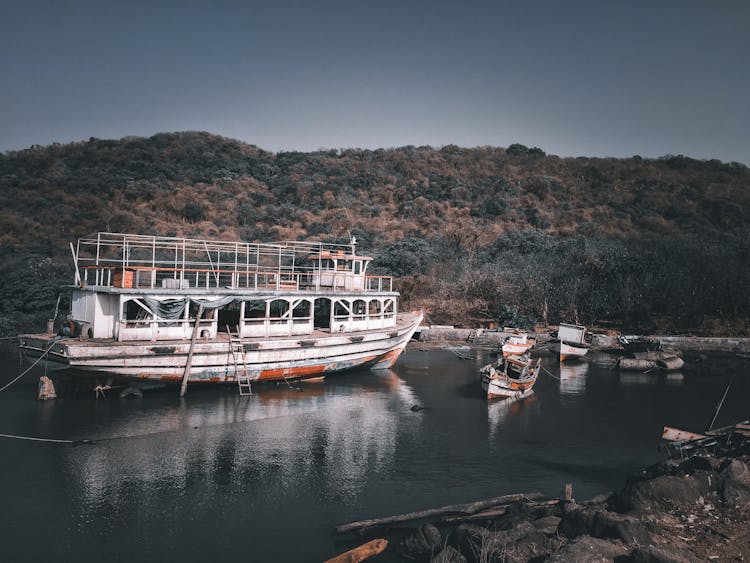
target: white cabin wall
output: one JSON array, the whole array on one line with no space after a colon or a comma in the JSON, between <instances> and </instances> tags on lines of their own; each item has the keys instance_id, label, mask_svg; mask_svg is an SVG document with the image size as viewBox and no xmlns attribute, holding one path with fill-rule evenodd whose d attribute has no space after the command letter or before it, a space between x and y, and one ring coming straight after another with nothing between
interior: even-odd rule
<instances>
[{"instance_id":1,"label":"white cabin wall","mask_svg":"<svg viewBox=\"0 0 750 563\"><path fill-rule=\"evenodd\" d=\"M95 316L93 326L92 325L94 338L113 338L115 324L117 320L119 309L119 296L107 294L97 293L95 303Z\"/></svg>"},{"instance_id":2,"label":"white cabin wall","mask_svg":"<svg viewBox=\"0 0 750 563\"><path fill-rule=\"evenodd\" d=\"M71 312L73 320L81 321L85 321L93 325L95 321L96 307L96 294L92 292L73 290L71 298Z\"/></svg>"}]
</instances>

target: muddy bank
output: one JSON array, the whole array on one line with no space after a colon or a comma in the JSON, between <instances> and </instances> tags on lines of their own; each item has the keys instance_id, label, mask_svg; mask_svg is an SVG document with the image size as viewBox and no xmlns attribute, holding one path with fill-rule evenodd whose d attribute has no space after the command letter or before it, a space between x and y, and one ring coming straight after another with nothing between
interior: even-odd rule
<instances>
[{"instance_id":1,"label":"muddy bank","mask_svg":"<svg viewBox=\"0 0 750 563\"><path fill-rule=\"evenodd\" d=\"M428 349L438 348L447 345L463 345L486 346L492 347L501 344L510 333L498 330L457 328L446 326L421 327L416 337L418 344L413 341L410 345L414 347ZM750 338L734 337L702 337L685 335L675 336L648 335L642 337L659 341L662 347L675 349L686 352L698 353L703 352L750 353ZM600 334L595 332L590 333L592 349L615 349L619 346L616 334ZM528 334L536 339L537 345L543 348L553 340L553 335L554 326L548 330L538 330Z\"/></svg>"},{"instance_id":2,"label":"muddy bank","mask_svg":"<svg viewBox=\"0 0 750 563\"><path fill-rule=\"evenodd\" d=\"M745 437L733 435L719 446L713 446L713 453L699 449L692 450L692 456L676 460L668 460L647 468L630 478L619 491L584 501L576 501L567 486L558 499L543 501L525 495L512 502L487 506L486 502L446 507L439 517L423 518L421 524L400 528L372 525L358 530L362 535L389 539L388 553L395 559L440 562L488 561L525 562L602 561L671 563L697 561L741 561L750 559L750 447Z\"/></svg>"}]
</instances>

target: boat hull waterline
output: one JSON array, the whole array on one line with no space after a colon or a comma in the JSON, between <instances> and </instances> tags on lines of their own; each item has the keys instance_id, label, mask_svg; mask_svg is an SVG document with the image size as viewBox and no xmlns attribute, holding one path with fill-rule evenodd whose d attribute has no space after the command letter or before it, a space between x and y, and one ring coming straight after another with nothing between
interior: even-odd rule
<instances>
[{"instance_id":1,"label":"boat hull waterline","mask_svg":"<svg viewBox=\"0 0 750 563\"><path fill-rule=\"evenodd\" d=\"M188 381L192 383L236 383L238 373L246 372L250 382L314 378L357 368L388 369L395 363L421 322L423 316L421 312L399 314L396 325L383 330L374 330L358 333L316 335L263 339L246 339L243 343L245 349L243 361L235 362L228 340L196 341ZM53 344L53 338L46 335L25 336L20 347L28 361L35 361L50 347L44 359L51 370L62 369L81 376L109 376L117 379L177 382L182 380L190 348L190 341L131 342L127 343L68 340L61 339Z\"/></svg>"}]
</instances>

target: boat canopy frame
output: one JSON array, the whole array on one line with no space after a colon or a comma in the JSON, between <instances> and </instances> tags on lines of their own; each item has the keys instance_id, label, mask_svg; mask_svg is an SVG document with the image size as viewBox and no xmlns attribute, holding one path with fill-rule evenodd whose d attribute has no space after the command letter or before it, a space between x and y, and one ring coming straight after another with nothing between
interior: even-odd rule
<instances>
[{"instance_id":1,"label":"boat canopy frame","mask_svg":"<svg viewBox=\"0 0 750 563\"><path fill-rule=\"evenodd\" d=\"M104 232L98 232L96 237L79 239L75 248L71 247L76 268L76 285L103 287L176 290L220 288L257 291L317 291L332 290L393 292L392 276L367 275L366 270L373 257L356 255L356 239L347 244L300 241L285 241L273 243L236 242Z\"/></svg>"}]
</instances>

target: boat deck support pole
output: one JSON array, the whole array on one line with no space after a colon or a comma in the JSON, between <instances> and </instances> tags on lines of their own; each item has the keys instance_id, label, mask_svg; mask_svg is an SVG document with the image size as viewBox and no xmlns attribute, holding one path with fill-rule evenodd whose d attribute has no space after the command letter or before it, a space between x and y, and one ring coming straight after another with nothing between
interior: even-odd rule
<instances>
[{"instance_id":1,"label":"boat deck support pole","mask_svg":"<svg viewBox=\"0 0 750 563\"><path fill-rule=\"evenodd\" d=\"M203 311L203 304L199 304L190 346L181 385L180 396L181 398L186 394L187 384L191 367L194 349L200 327L200 322Z\"/></svg>"}]
</instances>

